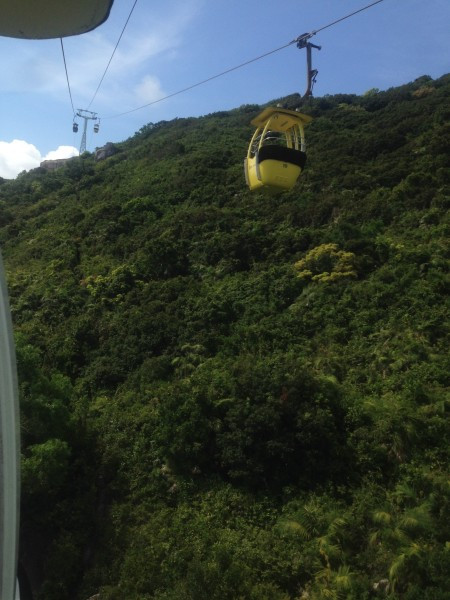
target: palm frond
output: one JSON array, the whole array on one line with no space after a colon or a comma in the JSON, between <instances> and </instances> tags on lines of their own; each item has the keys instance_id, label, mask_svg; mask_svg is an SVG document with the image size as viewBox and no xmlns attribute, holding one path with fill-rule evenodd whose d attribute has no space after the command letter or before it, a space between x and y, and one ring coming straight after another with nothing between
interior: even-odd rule
<instances>
[{"instance_id":1,"label":"palm frond","mask_svg":"<svg viewBox=\"0 0 450 600\"><path fill-rule=\"evenodd\" d=\"M402 517L399 522L399 526L406 530L415 531L413 530L426 531L432 529L432 519L428 502L425 502L419 506L409 509L403 513Z\"/></svg>"},{"instance_id":2,"label":"palm frond","mask_svg":"<svg viewBox=\"0 0 450 600\"><path fill-rule=\"evenodd\" d=\"M338 590L350 590L352 583L352 579L354 575L350 570L350 568L346 565L344 565L339 567L338 571L334 579L335 584Z\"/></svg>"},{"instance_id":3,"label":"palm frond","mask_svg":"<svg viewBox=\"0 0 450 600\"><path fill-rule=\"evenodd\" d=\"M338 535L342 534L343 530L348 527L348 522L345 518L340 516L340 517L335 518L329 527L329 533L332 535Z\"/></svg>"},{"instance_id":4,"label":"palm frond","mask_svg":"<svg viewBox=\"0 0 450 600\"><path fill-rule=\"evenodd\" d=\"M399 574L404 565L406 558L407 558L405 553L402 553L396 557L392 563L389 570L389 576L392 581L394 581L398 580Z\"/></svg>"},{"instance_id":5,"label":"palm frond","mask_svg":"<svg viewBox=\"0 0 450 600\"><path fill-rule=\"evenodd\" d=\"M375 546L381 543L381 532L378 530L376 530L372 532L369 537L369 546Z\"/></svg>"},{"instance_id":6,"label":"palm frond","mask_svg":"<svg viewBox=\"0 0 450 600\"><path fill-rule=\"evenodd\" d=\"M297 521L291 520L290 521L286 521L282 523L282 527L284 530L295 534L303 540L308 540L310 537L308 530L304 526L304 525Z\"/></svg>"},{"instance_id":7,"label":"palm frond","mask_svg":"<svg viewBox=\"0 0 450 600\"><path fill-rule=\"evenodd\" d=\"M380 511L375 511L372 516L373 521L378 524L384 525L388 525L392 523L393 518L391 514L385 511L384 511L378 510Z\"/></svg>"},{"instance_id":8,"label":"palm frond","mask_svg":"<svg viewBox=\"0 0 450 600\"><path fill-rule=\"evenodd\" d=\"M405 483L401 483L396 486L393 496L401 500L416 500L417 496L416 492L412 487Z\"/></svg>"}]
</instances>

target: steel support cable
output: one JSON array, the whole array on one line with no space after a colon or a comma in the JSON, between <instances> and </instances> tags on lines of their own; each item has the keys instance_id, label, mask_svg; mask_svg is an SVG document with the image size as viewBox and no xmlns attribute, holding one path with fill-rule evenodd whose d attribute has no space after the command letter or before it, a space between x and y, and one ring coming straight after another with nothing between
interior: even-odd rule
<instances>
[{"instance_id":1,"label":"steel support cable","mask_svg":"<svg viewBox=\"0 0 450 600\"><path fill-rule=\"evenodd\" d=\"M74 106L69 79L66 60L63 42L62 38L60 38L61 47L63 58L65 70L66 77L68 88L70 99L73 114L75 115L75 111Z\"/></svg>"},{"instance_id":2,"label":"steel support cable","mask_svg":"<svg viewBox=\"0 0 450 600\"><path fill-rule=\"evenodd\" d=\"M96 97L99 90L108 70L116 51L124 33L130 19L138 1L139 0L135 0L135 1L131 9L117 42L103 74L98 85L96 90L87 108L89 109Z\"/></svg>"},{"instance_id":3,"label":"steel support cable","mask_svg":"<svg viewBox=\"0 0 450 600\"><path fill-rule=\"evenodd\" d=\"M321 29L313 30L309 35L303 35L296 39L291 43L294 43L306 38L307 37L311 37L316 34L343 21L380 3L385 0L376 0L376 1L343 17L340 18L320 28Z\"/></svg>"},{"instance_id":4,"label":"steel support cable","mask_svg":"<svg viewBox=\"0 0 450 600\"><path fill-rule=\"evenodd\" d=\"M102 118L105 119L110 119L125 115L134 112L163 101L197 87L231 72L250 64L279 51L291 45L294 42L289 42L289 43L271 51L233 67L213 76L170 94L139 107L125 112Z\"/></svg>"},{"instance_id":5,"label":"steel support cable","mask_svg":"<svg viewBox=\"0 0 450 600\"><path fill-rule=\"evenodd\" d=\"M385 0L376 0L376 1L330 23L309 33L305 33L286 44L226 70L201 81L148 103L133 109L105 117L102 119L111 119L120 117L143 109L200 86L225 75L282 50L302 40L306 40L320 32L345 20L384 1Z\"/></svg>"}]
</instances>

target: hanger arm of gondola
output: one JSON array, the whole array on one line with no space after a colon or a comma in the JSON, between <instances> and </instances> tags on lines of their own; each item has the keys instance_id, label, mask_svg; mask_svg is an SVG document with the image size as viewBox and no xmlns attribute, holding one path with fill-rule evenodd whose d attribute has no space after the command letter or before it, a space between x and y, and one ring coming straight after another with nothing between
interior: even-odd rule
<instances>
[{"instance_id":1,"label":"hanger arm of gondola","mask_svg":"<svg viewBox=\"0 0 450 600\"><path fill-rule=\"evenodd\" d=\"M314 32L302 34L296 41L297 48L301 49L306 48L307 54L307 85L306 90L303 96L303 100L311 96L312 96L312 90L318 74L318 70L312 68L312 48L319 50L321 50L321 46L312 43L308 40L316 33Z\"/></svg>"},{"instance_id":2,"label":"hanger arm of gondola","mask_svg":"<svg viewBox=\"0 0 450 600\"><path fill-rule=\"evenodd\" d=\"M313 69L312 64L312 48L316 49L321 50L321 46L316 45L309 42L306 43L307 59L307 87L302 99L305 99L312 96L312 92L318 73L318 69ZM299 48L304 46L298 46Z\"/></svg>"}]
</instances>

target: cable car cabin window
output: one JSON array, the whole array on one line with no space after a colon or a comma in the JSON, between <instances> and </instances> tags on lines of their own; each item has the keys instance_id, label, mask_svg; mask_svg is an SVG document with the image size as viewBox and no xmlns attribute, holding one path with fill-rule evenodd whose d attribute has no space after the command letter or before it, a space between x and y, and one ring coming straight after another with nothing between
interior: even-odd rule
<instances>
[{"instance_id":1,"label":"cable car cabin window","mask_svg":"<svg viewBox=\"0 0 450 600\"><path fill-rule=\"evenodd\" d=\"M254 157L257 152L259 145L261 137L261 135L260 135L255 138L250 150L250 156L253 157Z\"/></svg>"},{"instance_id":2,"label":"cable car cabin window","mask_svg":"<svg viewBox=\"0 0 450 600\"><path fill-rule=\"evenodd\" d=\"M267 131L263 141L263 145L280 145L285 146L286 141L285 135L279 132L273 131Z\"/></svg>"},{"instance_id":3,"label":"cable car cabin window","mask_svg":"<svg viewBox=\"0 0 450 600\"><path fill-rule=\"evenodd\" d=\"M285 135L279 132L271 131L267 131L263 139L261 146L270 145L275 145L285 147L286 145L286 139ZM251 152L251 156L255 156L257 152L260 145L261 135L260 135L255 138L252 147Z\"/></svg>"},{"instance_id":4,"label":"cable car cabin window","mask_svg":"<svg viewBox=\"0 0 450 600\"><path fill-rule=\"evenodd\" d=\"M297 165L303 170L306 162L306 153L291 147L286 146L286 136L279 132L271 131L267 131L260 146L261 135L257 136L252 146L251 153L251 157L257 157L258 164L268 159L291 163Z\"/></svg>"}]
</instances>

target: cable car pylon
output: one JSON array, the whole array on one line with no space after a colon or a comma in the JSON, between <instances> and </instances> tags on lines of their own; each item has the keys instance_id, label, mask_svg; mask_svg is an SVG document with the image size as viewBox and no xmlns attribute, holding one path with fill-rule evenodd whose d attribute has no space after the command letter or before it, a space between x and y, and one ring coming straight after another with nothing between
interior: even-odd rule
<instances>
[{"instance_id":1,"label":"cable car pylon","mask_svg":"<svg viewBox=\"0 0 450 600\"><path fill-rule=\"evenodd\" d=\"M99 128L99 118L97 113L84 109L77 109L76 115L84 120L82 137L79 152L81 156L86 150L86 142L87 124L89 120L97 121L94 125L94 132L98 134ZM73 131L76 133L78 130L78 125L74 120L73 127Z\"/></svg>"}]
</instances>

